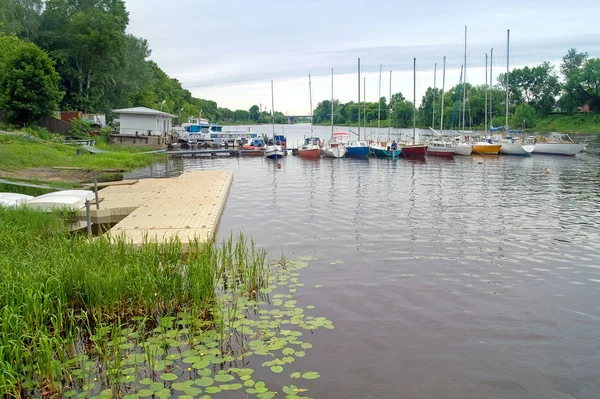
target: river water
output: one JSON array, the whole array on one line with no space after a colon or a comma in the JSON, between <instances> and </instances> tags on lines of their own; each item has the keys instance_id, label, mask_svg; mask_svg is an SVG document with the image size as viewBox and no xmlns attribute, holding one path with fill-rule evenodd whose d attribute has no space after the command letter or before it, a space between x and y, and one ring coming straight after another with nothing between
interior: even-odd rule
<instances>
[{"instance_id":1,"label":"river water","mask_svg":"<svg viewBox=\"0 0 600 399\"><path fill-rule=\"evenodd\" d=\"M584 154L573 157L532 156L528 157L457 157L453 160L429 158L425 161L326 159L311 161L289 156L281 160L281 169L265 158L223 158L176 160L136 174L159 176L187 170L233 169L234 180L219 229L219 238L242 231L268 250L270 258L312 256L318 259L301 273L300 281L306 285L295 295L301 305L310 305L334 323L335 330L319 330L310 338L314 348L300 362L303 369L320 371L321 379L301 383L314 398L594 398L600 396L600 156ZM285 375L266 374L265 380L281 385L296 383Z\"/></svg>"}]
</instances>

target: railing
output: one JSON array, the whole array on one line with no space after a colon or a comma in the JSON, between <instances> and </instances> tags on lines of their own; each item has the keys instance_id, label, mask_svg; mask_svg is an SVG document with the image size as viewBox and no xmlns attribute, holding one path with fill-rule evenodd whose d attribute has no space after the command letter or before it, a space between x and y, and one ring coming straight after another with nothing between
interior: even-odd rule
<instances>
[{"instance_id":1,"label":"railing","mask_svg":"<svg viewBox=\"0 0 600 399\"><path fill-rule=\"evenodd\" d=\"M114 134L118 134L130 136L171 136L171 131L156 130L152 130L136 128L121 128L112 133Z\"/></svg>"}]
</instances>

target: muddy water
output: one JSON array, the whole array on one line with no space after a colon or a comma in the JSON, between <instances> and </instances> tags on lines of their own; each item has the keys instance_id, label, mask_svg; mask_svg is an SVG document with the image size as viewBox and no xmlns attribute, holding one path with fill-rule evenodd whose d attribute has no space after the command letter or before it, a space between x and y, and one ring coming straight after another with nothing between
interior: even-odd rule
<instances>
[{"instance_id":1,"label":"muddy water","mask_svg":"<svg viewBox=\"0 0 600 399\"><path fill-rule=\"evenodd\" d=\"M335 324L335 330L315 333L310 339L314 349L300 360L303 369L320 371L321 379L303 383L313 398L589 398L600 394L600 158L589 154L570 158L542 156L522 157L458 157L453 160L334 160L307 161L288 156L278 171L274 162L262 158L189 160L153 170L154 176L179 170L233 169L234 181L220 227L220 237L242 231L268 250L271 258L313 255L317 259L300 275L305 287L296 294L299 303L313 306ZM281 385L295 383L286 375L265 374L265 381Z\"/></svg>"}]
</instances>

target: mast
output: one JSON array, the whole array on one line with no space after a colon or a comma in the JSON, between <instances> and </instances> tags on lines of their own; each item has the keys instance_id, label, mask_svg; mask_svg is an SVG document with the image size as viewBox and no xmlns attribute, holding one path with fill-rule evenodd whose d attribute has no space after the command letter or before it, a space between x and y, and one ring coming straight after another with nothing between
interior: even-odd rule
<instances>
[{"instance_id":1,"label":"mast","mask_svg":"<svg viewBox=\"0 0 600 399\"><path fill-rule=\"evenodd\" d=\"M462 129L464 132L465 128L465 124L466 104L466 97L467 67L467 62L466 64L467 56L467 26L465 26L465 30L464 51L464 78L463 83L464 87L463 94L463 106L462 125Z\"/></svg>"},{"instance_id":2,"label":"mast","mask_svg":"<svg viewBox=\"0 0 600 399\"><path fill-rule=\"evenodd\" d=\"M361 85L360 76L360 58L358 58L358 141L360 141L360 128L361 123L360 105L361 107L360 100L360 83Z\"/></svg>"},{"instance_id":3,"label":"mast","mask_svg":"<svg viewBox=\"0 0 600 399\"><path fill-rule=\"evenodd\" d=\"M416 124L416 58L414 58L413 67L414 83L413 81L414 88L414 92L413 111L413 143L411 144L415 145Z\"/></svg>"},{"instance_id":4,"label":"mast","mask_svg":"<svg viewBox=\"0 0 600 399\"><path fill-rule=\"evenodd\" d=\"M441 106L441 110L440 127L440 131L443 131L443 125L444 105L444 99L445 81L446 61L446 56L444 56L443 60L443 82L441 96L442 94Z\"/></svg>"},{"instance_id":5,"label":"mast","mask_svg":"<svg viewBox=\"0 0 600 399\"><path fill-rule=\"evenodd\" d=\"M311 78L311 76L309 73L309 96L310 108L311 122L310 126L311 138L311 142L312 144L313 132L313 117L312 98Z\"/></svg>"},{"instance_id":6,"label":"mast","mask_svg":"<svg viewBox=\"0 0 600 399\"><path fill-rule=\"evenodd\" d=\"M511 29L507 30L507 62L506 83L506 121L505 124L507 132L509 127L508 121L509 105L509 57L510 49L509 45L510 35L510 30Z\"/></svg>"},{"instance_id":7,"label":"mast","mask_svg":"<svg viewBox=\"0 0 600 399\"><path fill-rule=\"evenodd\" d=\"M367 136L366 122L367 124L366 107L366 77L364 77L363 80L363 96L364 118L364 122L365 140Z\"/></svg>"},{"instance_id":8,"label":"mast","mask_svg":"<svg viewBox=\"0 0 600 399\"><path fill-rule=\"evenodd\" d=\"M493 125L493 110L492 106L493 102L493 49L492 47L490 54L490 80L489 84L490 90L490 125Z\"/></svg>"},{"instance_id":9,"label":"mast","mask_svg":"<svg viewBox=\"0 0 600 399\"><path fill-rule=\"evenodd\" d=\"M392 88L392 83L391 85L392 79L392 72L390 69L390 74L389 91L388 120L388 143L391 137L391 113L392 109L391 108Z\"/></svg>"},{"instance_id":10,"label":"mast","mask_svg":"<svg viewBox=\"0 0 600 399\"><path fill-rule=\"evenodd\" d=\"M333 97L334 99L333 90L333 83L334 71L332 67L331 72L331 126L332 124L331 131L331 136L333 139L334 129L334 110Z\"/></svg>"},{"instance_id":11,"label":"mast","mask_svg":"<svg viewBox=\"0 0 600 399\"><path fill-rule=\"evenodd\" d=\"M273 85L273 80L271 80L271 84L272 100L272 108L271 112L272 120L273 140L275 137L275 129L274 110L274 104ZM312 124L312 119L311 122Z\"/></svg>"},{"instance_id":12,"label":"mast","mask_svg":"<svg viewBox=\"0 0 600 399\"><path fill-rule=\"evenodd\" d=\"M382 69L382 65L380 62L379 86L378 93L378 129L380 129L380 125L381 109L381 105L380 101L381 97L381 79Z\"/></svg>"},{"instance_id":13,"label":"mast","mask_svg":"<svg viewBox=\"0 0 600 399\"><path fill-rule=\"evenodd\" d=\"M436 89L436 79L437 67L437 63L434 63L434 80L433 95L432 114L432 122L431 127L434 128L435 126L435 109Z\"/></svg>"},{"instance_id":14,"label":"mast","mask_svg":"<svg viewBox=\"0 0 600 399\"><path fill-rule=\"evenodd\" d=\"M486 83L485 88L486 86L485 93L485 114L484 135L487 136L487 128L488 130L487 123L488 115L487 111L488 97L488 92L487 88L488 76L487 70L488 62L488 56L486 52L485 54L485 65L486 63L485 69Z\"/></svg>"}]
</instances>

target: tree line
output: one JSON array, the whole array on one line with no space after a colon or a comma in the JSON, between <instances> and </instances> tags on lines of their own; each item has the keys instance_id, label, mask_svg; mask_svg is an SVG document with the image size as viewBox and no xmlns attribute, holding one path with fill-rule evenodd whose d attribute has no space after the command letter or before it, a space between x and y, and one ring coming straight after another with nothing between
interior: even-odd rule
<instances>
[{"instance_id":1,"label":"tree line","mask_svg":"<svg viewBox=\"0 0 600 399\"><path fill-rule=\"evenodd\" d=\"M589 58L588 54L572 48L564 56L557 72L555 67L547 61L537 66L512 69L509 75L509 126L514 127L534 127L536 120L552 113L562 113L571 114L589 106L589 112L600 113L600 58ZM462 128L463 112L464 108L465 129L476 126L481 127L485 124L486 97L487 97L488 123L497 126L505 126L506 114L506 73L498 74L497 82L491 87L484 85L458 84L443 93L444 111L443 129ZM394 127L404 128L412 126L414 109L412 102L406 99L401 92L392 95L391 101L387 101L386 97L381 97L380 103L374 102L361 103L361 123L377 121L380 105L382 125L387 126L389 116ZM416 111L417 123L420 127L432 126L440 129L442 105L442 89L429 87L422 98L421 104ZM356 124L358 120L358 104L352 101L344 104L334 99L334 124ZM314 123L323 124L331 123L331 100L319 102L313 114ZM432 119L435 106L435 120Z\"/></svg>"},{"instance_id":2,"label":"tree line","mask_svg":"<svg viewBox=\"0 0 600 399\"><path fill-rule=\"evenodd\" d=\"M252 121L259 123L270 119L269 115L252 109L232 111L218 106L216 102L193 97L190 91L183 89L179 81L170 77L154 62L150 60L151 50L148 41L125 32L130 19L123 0L0 0L0 109L9 122L24 125L60 109L105 114L110 118L112 109L143 106L175 114L179 123L200 114L210 120ZM276 118L280 122L285 119L282 113L277 113Z\"/></svg>"}]
</instances>

